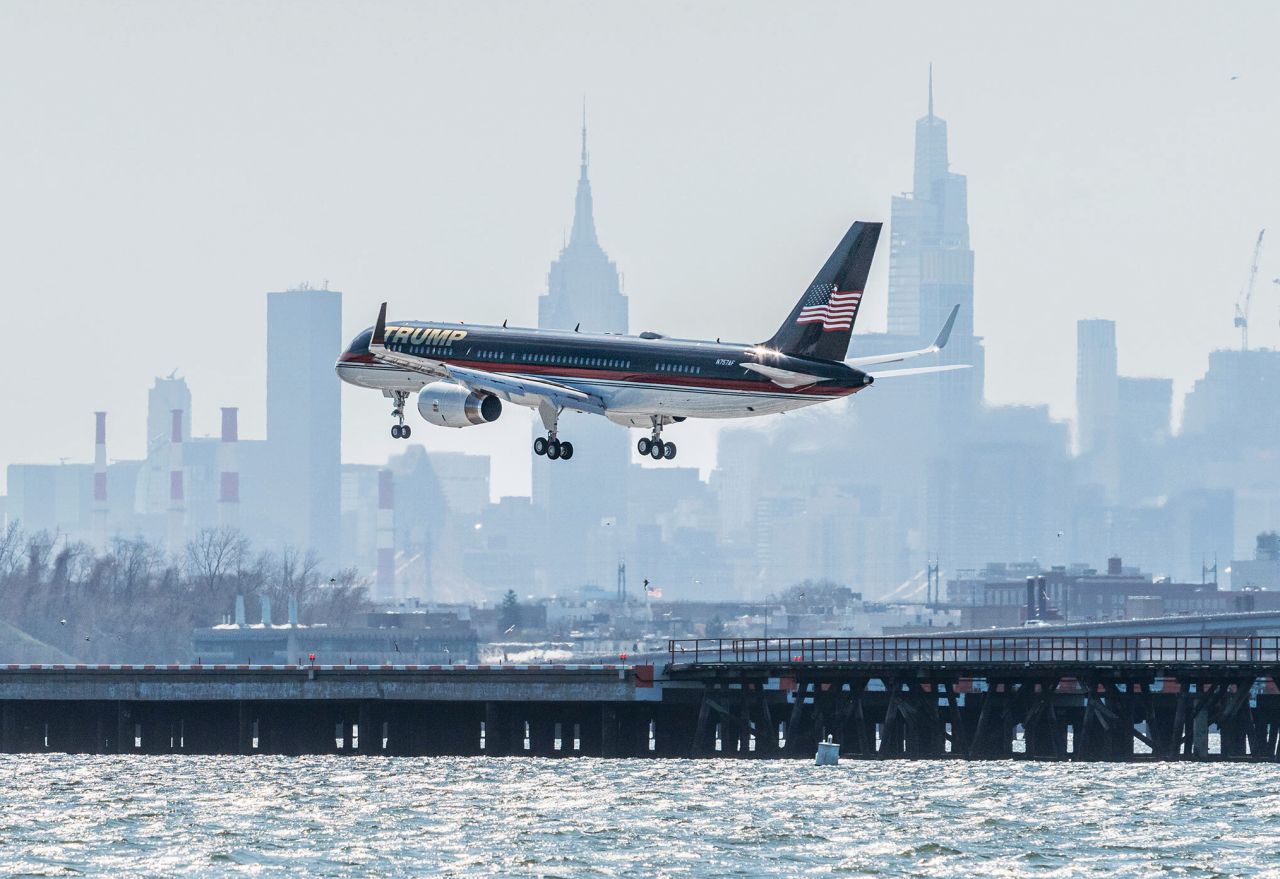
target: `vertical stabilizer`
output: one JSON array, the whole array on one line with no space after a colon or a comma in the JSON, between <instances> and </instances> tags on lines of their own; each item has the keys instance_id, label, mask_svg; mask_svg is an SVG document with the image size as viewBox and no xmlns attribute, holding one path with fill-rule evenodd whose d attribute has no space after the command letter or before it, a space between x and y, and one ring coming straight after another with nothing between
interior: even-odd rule
<instances>
[{"instance_id":1,"label":"vertical stabilizer","mask_svg":"<svg viewBox=\"0 0 1280 879\"><path fill-rule=\"evenodd\" d=\"M853 224L775 335L765 345L792 355L837 361L845 358L882 224L862 221Z\"/></svg>"}]
</instances>

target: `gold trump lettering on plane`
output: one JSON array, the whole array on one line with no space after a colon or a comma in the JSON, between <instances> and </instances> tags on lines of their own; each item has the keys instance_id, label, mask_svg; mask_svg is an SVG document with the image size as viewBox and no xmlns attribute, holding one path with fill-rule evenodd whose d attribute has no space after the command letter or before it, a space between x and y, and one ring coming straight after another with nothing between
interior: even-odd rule
<instances>
[{"instance_id":1,"label":"gold trump lettering on plane","mask_svg":"<svg viewBox=\"0 0 1280 879\"><path fill-rule=\"evenodd\" d=\"M452 345L464 338L468 335L468 331L418 327L388 326L385 331L385 340L387 344L401 344L417 346L441 346Z\"/></svg>"}]
</instances>

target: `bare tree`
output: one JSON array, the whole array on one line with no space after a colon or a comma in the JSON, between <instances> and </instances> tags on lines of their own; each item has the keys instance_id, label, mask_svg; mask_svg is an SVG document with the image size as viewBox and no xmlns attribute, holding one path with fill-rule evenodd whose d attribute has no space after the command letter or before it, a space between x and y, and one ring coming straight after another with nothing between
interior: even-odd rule
<instances>
[{"instance_id":1,"label":"bare tree","mask_svg":"<svg viewBox=\"0 0 1280 879\"><path fill-rule=\"evenodd\" d=\"M0 531L0 617L56 651L60 661L69 656L81 661L174 661L189 657L192 628L212 624L230 608L233 594L269 595L283 604L292 595L307 621L334 624L348 623L370 608L366 585L354 570L338 572L329 586L323 578L316 555L287 547L278 552L253 552L248 540L235 530L209 529L198 533L175 559L145 539L116 539L105 553L82 543L70 543L47 531L26 535L16 524Z\"/></svg>"},{"instance_id":2,"label":"bare tree","mask_svg":"<svg viewBox=\"0 0 1280 879\"><path fill-rule=\"evenodd\" d=\"M332 625L351 624L360 615L374 609L369 597L367 579L360 576L355 568L346 568L336 573L327 584L322 584L308 592L306 604L302 611L305 621L311 623L324 623Z\"/></svg>"},{"instance_id":3,"label":"bare tree","mask_svg":"<svg viewBox=\"0 0 1280 879\"><path fill-rule=\"evenodd\" d=\"M23 534L19 522L11 522L0 536L0 582L6 582L11 579L21 565L21 550L23 543Z\"/></svg>"},{"instance_id":4,"label":"bare tree","mask_svg":"<svg viewBox=\"0 0 1280 879\"><path fill-rule=\"evenodd\" d=\"M249 541L237 530L230 528L205 528L186 544L185 557L187 572L194 586L210 597L222 597L225 593L224 585L242 568L249 551Z\"/></svg>"}]
</instances>

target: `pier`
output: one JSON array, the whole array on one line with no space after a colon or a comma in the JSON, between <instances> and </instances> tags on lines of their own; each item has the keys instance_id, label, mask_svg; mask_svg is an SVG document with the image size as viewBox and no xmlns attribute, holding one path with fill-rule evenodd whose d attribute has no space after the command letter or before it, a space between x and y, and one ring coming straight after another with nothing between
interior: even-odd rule
<instances>
[{"instance_id":1,"label":"pier","mask_svg":"<svg viewBox=\"0 0 1280 879\"><path fill-rule=\"evenodd\" d=\"M818 743L830 735L846 759L1010 759L1108 761L1204 760L1275 761L1280 757L1280 637L1053 637L1029 635L991 638L804 638L671 641L665 654L629 664L378 666L326 665L0 666L0 751L5 753L306 754L779 759L813 759Z\"/></svg>"}]
</instances>

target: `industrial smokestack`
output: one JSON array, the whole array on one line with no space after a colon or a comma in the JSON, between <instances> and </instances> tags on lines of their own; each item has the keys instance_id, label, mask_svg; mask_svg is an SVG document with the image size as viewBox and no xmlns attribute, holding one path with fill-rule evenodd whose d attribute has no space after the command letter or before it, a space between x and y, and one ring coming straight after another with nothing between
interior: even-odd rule
<instances>
[{"instance_id":1,"label":"industrial smokestack","mask_svg":"<svg viewBox=\"0 0 1280 879\"><path fill-rule=\"evenodd\" d=\"M1048 606L1047 585L1047 579L1044 575L1037 578L1037 613L1036 615L1038 619L1046 619Z\"/></svg>"},{"instance_id":2,"label":"industrial smokestack","mask_svg":"<svg viewBox=\"0 0 1280 879\"><path fill-rule=\"evenodd\" d=\"M288 599L288 624L292 627L297 627L299 623L298 616L298 607L296 595L290 595Z\"/></svg>"},{"instance_id":3,"label":"industrial smokestack","mask_svg":"<svg viewBox=\"0 0 1280 879\"><path fill-rule=\"evenodd\" d=\"M184 485L183 441L183 409L173 409L172 414L170 449L170 487L168 517L168 548L170 553L176 556L181 552L185 542L186 516Z\"/></svg>"},{"instance_id":4,"label":"industrial smokestack","mask_svg":"<svg viewBox=\"0 0 1280 879\"><path fill-rule=\"evenodd\" d=\"M377 597L384 600L395 598L394 490L393 475L389 469L383 469L378 472L378 504L376 526L377 567L375 584Z\"/></svg>"},{"instance_id":5,"label":"industrial smokestack","mask_svg":"<svg viewBox=\"0 0 1280 879\"><path fill-rule=\"evenodd\" d=\"M220 477L219 496L219 524L225 528L239 528L239 478L237 449L238 439L238 409L234 407L222 407L221 443L218 452L218 465Z\"/></svg>"},{"instance_id":6,"label":"industrial smokestack","mask_svg":"<svg viewBox=\"0 0 1280 879\"><path fill-rule=\"evenodd\" d=\"M264 627L271 628L272 622L271 601L269 595L263 594L261 597L261 621Z\"/></svg>"},{"instance_id":7,"label":"industrial smokestack","mask_svg":"<svg viewBox=\"0 0 1280 879\"><path fill-rule=\"evenodd\" d=\"M1029 575L1026 579L1026 605L1025 612L1027 621L1037 618L1036 611L1036 578Z\"/></svg>"},{"instance_id":8,"label":"industrial smokestack","mask_svg":"<svg viewBox=\"0 0 1280 879\"><path fill-rule=\"evenodd\" d=\"M245 600L243 595L236 595L235 600L235 614L234 621L236 626L246 626Z\"/></svg>"},{"instance_id":9,"label":"industrial smokestack","mask_svg":"<svg viewBox=\"0 0 1280 879\"><path fill-rule=\"evenodd\" d=\"M92 522L94 544L100 550L105 550L107 545L108 509L106 460L106 412L99 411L95 413L95 438L93 484Z\"/></svg>"}]
</instances>

